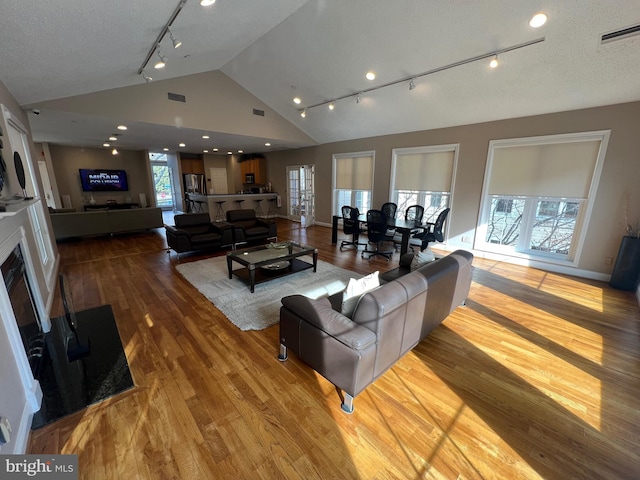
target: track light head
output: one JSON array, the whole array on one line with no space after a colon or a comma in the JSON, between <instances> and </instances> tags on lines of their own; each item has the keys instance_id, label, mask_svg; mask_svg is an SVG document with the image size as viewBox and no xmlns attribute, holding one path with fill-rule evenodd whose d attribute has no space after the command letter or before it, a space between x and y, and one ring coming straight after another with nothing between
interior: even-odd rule
<instances>
[{"instance_id":1,"label":"track light head","mask_svg":"<svg viewBox=\"0 0 640 480\"><path fill-rule=\"evenodd\" d=\"M416 88L416 86L413 79L411 79L409 85L409 89L410 91Z\"/></svg>"},{"instance_id":2,"label":"track light head","mask_svg":"<svg viewBox=\"0 0 640 480\"><path fill-rule=\"evenodd\" d=\"M489 65L492 69L496 68L499 64L498 60L498 56L496 54L492 60L491 60Z\"/></svg>"},{"instance_id":3,"label":"track light head","mask_svg":"<svg viewBox=\"0 0 640 480\"><path fill-rule=\"evenodd\" d=\"M306 109L303 109L301 113L300 114L302 118L305 118L306 116Z\"/></svg>"},{"instance_id":4,"label":"track light head","mask_svg":"<svg viewBox=\"0 0 640 480\"><path fill-rule=\"evenodd\" d=\"M182 44L182 42L175 37L172 31L168 26L167 29L168 31L173 44L174 49L175 49L179 48Z\"/></svg>"},{"instance_id":5,"label":"track light head","mask_svg":"<svg viewBox=\"0 0 640 480\"><path fill-rule=\"evenodd\" d=\"M143 70L141 74L144 79L146 83L150 83L153 79L153 78L146 74L147 73Z\"/></svg>"},{"instance_id":6,"label":"track light head","mask_svg":"<svg viewBox=\"0 0 640 480\"><path fill-rule=\"evenodd\" d=\"M155 69L161 69L165 67L167 59L165 56L163 56L159 48L157 50L157 55L158 53L159 60L154 66Z\"/></svg>"},{"instance_id":7,"label":"track light head","mask_svg":"<svg viewBox=\"0 0 640 480\"><path fill-rule=\"evenodd\" d=\"M330 111L331 110L334 110L335 106L335 102L331 102L328 107Z\"/></svg>"},{"instance_id":8,"label":"track light head","mask_svg":"<svg viewBox=\"0 0 640 480\"><path fill-rule=\"evenodd\" d=\"M358 105L361 101L361 96L359 93L356 97L356 102Z\"/></svg>"}]
</instances>

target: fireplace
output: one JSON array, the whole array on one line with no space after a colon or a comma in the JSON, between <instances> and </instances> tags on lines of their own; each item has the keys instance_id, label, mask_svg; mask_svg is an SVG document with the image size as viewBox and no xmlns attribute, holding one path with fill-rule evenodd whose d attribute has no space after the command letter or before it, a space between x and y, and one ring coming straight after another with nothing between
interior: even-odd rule
<instances>
[{"instance_id":1,"label":"fireplace","mask_svg":"<svg viewBox=\"0 0 640 480\"><path fill-rule=\"evenodd\" d=\"M0 267L22 341L34 378L37 379L45 354L45 335L42 329L42 325L35 305L31 286L28 278L22 251L19 244L14 249L5 260Z\"/></svg>"}]
</instances>

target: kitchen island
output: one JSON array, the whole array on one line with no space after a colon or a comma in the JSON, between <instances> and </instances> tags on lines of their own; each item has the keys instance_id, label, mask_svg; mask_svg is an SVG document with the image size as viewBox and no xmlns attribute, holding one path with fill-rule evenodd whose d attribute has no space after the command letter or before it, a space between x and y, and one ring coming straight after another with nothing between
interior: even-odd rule
<instances>
[{"instance_id":1,"label":"kitchen island","mask_svg":"<svg viewBox=\"0 0 640 480\"><path fill-rule=\"evenodd\" d=\"M255 209L257 217L268 217L276 215L277 205L279 202L279 195L276 193L259 193L255 194L251 193L241 194L214 194L208 195L189 193L189 199L196 203L195 211L200 212L208 212L212 221L225 221L227 210L248 209Z\"/></svg>"}]
</instances>

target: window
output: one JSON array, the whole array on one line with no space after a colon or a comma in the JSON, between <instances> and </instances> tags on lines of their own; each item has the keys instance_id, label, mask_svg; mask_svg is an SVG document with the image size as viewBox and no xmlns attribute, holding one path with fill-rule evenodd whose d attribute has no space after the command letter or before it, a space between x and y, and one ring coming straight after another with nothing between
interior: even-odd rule
<instances>
[{"instance_id":1,"label":"window","mask_svg":"<svg viewBox=\"0 0 640 480\"><path fill-rule=\"evenodd\" d=\"M341 207L345 205L357 207L362 214L366 213L371 207L371 196L373 185L374 157L374 152L364 152L345 154L337 154L333 156L333 169L334 177L333 182L334 186L333 193L333 215L341 215Z\"/></svg>"},{"instance_id":2,"label":"window","mask_svg":"<svg viewBox=\"0 0 640 480\"><path fill-rule=\"evenodd\" d=\"M398 214L403 215L407 207L418 204L425 208L423 220L433 222L441 211L449 206L458 147L457 145L443 145L440 146L394 149L392 159L391 196L390 200L398 205Z\"/></svg>"},{"instance_id":3,"label":"window","mask_svg":"<svg viewBox=\"0 0 640 480\"><path fill-rule=\"evenodd\" d=\"M587 133L495 141L490 143L483 193L482 213L475 245L477 249L530 258L543 258L547 261L576 263L578 258L591 205L608 140L608 132Z\"/></svg>"}]
</instances>

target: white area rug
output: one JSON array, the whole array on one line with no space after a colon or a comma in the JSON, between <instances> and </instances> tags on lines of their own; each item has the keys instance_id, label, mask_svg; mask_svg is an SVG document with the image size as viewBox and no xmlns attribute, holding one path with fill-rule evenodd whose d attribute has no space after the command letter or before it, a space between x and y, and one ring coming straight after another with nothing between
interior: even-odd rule
<instances>
[{"instance_id":1,"label":"white area rug","mask_svg":"<svg viewBox=\"0 0 640 480\"><path fill-rule=\"evenodd\" d=\"M351 278L361 278L360 274L336 267L328 263L318 260L317 273L310 269L256 285L255 292L251 294L248 284L235 277L229 280L226 260L226 256L222 256L179 265L175 269L209 300L235 325L241 330L261 330L278 323L282 297L294 294L302 294L312 298L318 298L331 295L344 289ZM240 265L234 263L233 268L238 269Z\"/></svg>"}]
</instances>

